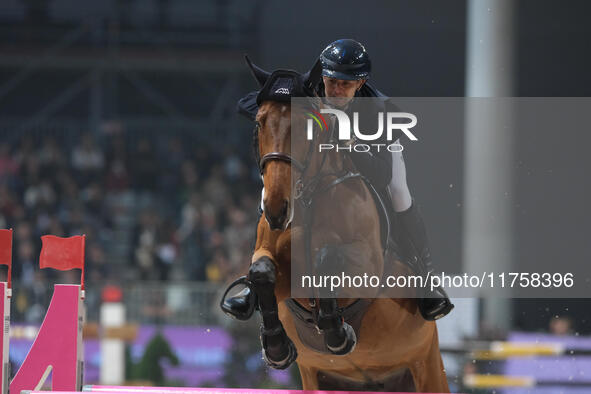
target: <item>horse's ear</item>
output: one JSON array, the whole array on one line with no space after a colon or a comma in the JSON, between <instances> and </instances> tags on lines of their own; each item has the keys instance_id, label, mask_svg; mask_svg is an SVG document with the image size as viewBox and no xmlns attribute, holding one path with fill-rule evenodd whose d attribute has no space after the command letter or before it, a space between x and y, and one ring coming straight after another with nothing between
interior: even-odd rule
<instances>
[{"instance_id":1,"label":"horse's ear","mask_svg":"<svg viewBox=\"0 0 591 394\"><path fill-rule=\"evenodd\" d=\"M257 81L261 87L265 84L270 75L270 73L260 68L252 63L249 58L248 55L244 55L246 61L248 66L250 69L254 77Z\"/></svg>"},{"instance_id":2,"label":"horse's ear","mask_svg":"<svg viewBox=\"0 0 591 394\"><path fill-rule=\"evenodd\" d=\"M322 69L322 65L319 58L314 65L303 77L305 88L312 89L316 87L320 81L321 77Z\"/></svg>"}]
</instances>

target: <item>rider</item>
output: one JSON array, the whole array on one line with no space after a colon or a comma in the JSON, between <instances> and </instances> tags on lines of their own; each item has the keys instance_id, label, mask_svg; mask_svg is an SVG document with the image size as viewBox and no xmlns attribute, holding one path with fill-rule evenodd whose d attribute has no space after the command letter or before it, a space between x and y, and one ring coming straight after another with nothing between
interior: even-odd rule
<instances>
[{"instance_id":1,"label":"rider","mask_svg":"<svg viewBox=\"0 0 591 394\"><path fill-rule=\"evenodd\" d=\"M396 240L400 247L403 257L424 276L434 273L425 226L416 203L411 197L406 180L406 170L402 152L391 153L387 150L383 149L379 151L351 152L351 158L359 172L368 178L376 190L388 189L395 215ZM325 97L330 105L344 109L357 97L386 97L382 93L366 82L370 75L371 63L368 55L363 45L353 39L340 39L327 46L320 56L323 69L322 74L323 78L318 88L318 94ZM428 320L436 320L448 314L453 307L443 288L425 288L423 297L419 299L418 306L423 317ZM225 312L240 319L247 318L245 312L251 310L249 288L245 289L234 297L224 299L222 306ZM254 119L257 109L255 91L239 101L239 111Z\"/></svg>"}]
</instances>

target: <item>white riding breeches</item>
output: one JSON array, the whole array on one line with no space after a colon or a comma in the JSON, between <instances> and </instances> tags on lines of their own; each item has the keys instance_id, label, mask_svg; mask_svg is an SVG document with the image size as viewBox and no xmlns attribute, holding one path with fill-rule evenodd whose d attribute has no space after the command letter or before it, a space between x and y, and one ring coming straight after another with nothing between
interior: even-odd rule
<instances>
[{"instance_id":1,"label":"white riding breeches","mask_svg":"<svg viewBox=\"0 0 591 394\"><path fill-rule=\"evenodd\" d=\"M395 212L401 212L410 208L412 204L412 198L406 180L406 169L402 152L393 152L392 163L392 178L390 183L388 186L392 199ZM398 139L395 143L399 143Z\"/></svg>"}]
</instances>

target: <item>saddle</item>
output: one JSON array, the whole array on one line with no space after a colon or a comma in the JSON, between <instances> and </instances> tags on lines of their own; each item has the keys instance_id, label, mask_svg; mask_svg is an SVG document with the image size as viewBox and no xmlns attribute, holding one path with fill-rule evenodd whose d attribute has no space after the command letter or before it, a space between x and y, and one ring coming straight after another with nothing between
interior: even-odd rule
<instances>
[{"instance_id":1,"label":"saddle","mask_svg":"<svg viewBox=\"0 0 591 394\"><path fill-rule=\"evenodd\" d=\"M384 254L389 253L394 253L397 255L398 248L394 238L395 230L394 226L395 222L394 211L391 198L387 188L379 192L365 176L363 179L373 198L378 212L380 225L380 232L383 250L384 250Z\"/></svg>"}]
</instances>

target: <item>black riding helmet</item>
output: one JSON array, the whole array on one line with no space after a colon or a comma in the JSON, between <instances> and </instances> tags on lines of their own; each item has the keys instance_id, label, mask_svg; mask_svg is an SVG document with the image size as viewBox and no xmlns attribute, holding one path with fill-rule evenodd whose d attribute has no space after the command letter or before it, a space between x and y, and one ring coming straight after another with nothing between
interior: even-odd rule
<instances>
[{"instance_id":1,"label":"black riding helmet","mask_svg":"<svg viewBox=\"0 0 591 394\"><path fill-rule=\"evenodd\" d=\"M371 71L371 62L364 46L360 43L352 39L339 39L326 47L321 53L320 58L322 65L322 75L333 78L345 80L353 80L368 79Z\"/></svg>"}]
</instances>

